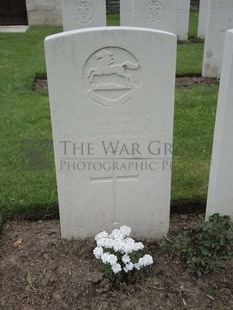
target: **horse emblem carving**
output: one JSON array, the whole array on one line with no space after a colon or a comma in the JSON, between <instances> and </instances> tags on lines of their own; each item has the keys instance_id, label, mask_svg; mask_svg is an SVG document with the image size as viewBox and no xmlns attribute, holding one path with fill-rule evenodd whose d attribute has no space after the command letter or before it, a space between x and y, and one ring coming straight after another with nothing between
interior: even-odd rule
<instances>
[{"instance_id":1,"label":"horse emblem carving","mask_svg":"<svg viewBox=\"0 0 233 310\"><path fill-rule=\"evenodd\" d=\"M130 86L134 84L131 78L131 74L127 73L126 72L127 69L131 70L135 70L139 68L140 64L129 61L126 61L120 64L115 64L113 52L104 49L99 53L96 55L97 61L98 59L98 64L96 68L91 68L89 72L88 73L88 79L89 77L91 83L93 83L94 77L97 76L110 75L115 74L125 79L126 83L126 86Z\"/></svg>"},{"instance_id":2,"label":"horse emblem carving","mask_svg":"<svg viewBox=\"0 0 233 310\"><path fill-rule=\"evenodd\" d=\"M141 73L141 67L135 56L126 50L118 47L105 47L93 53L87 60L83 68L83 85L88 96L97 103L109 107L118 107L130 101L134 97L135 97L140 87Z\"/></svg>"}]
</instances>

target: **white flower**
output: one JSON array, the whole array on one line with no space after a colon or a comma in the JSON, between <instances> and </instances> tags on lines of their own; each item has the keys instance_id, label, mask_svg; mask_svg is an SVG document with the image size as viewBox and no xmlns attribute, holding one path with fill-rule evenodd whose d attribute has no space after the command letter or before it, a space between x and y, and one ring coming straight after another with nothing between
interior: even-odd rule
<instances>
[{"instance_id":1,"label":"white flower","mask_svg":"<svg viewBox=\"0 0 233 310\"><path fill-rule=\"evenodd\" d=\"M109 264L112 266L117 263L117 257L115 255L111 254L109 256Z\"/></svg>"},{"instance_id":2,"label":"white flower","mask_svg":"<svg viewBox=\"0 0 233 310\"><path fill-rule=\"evenodd\" d=\"M115 274L119 273L122 269L121 265L119 263L115 263L117 264L112 265L112 270Z\"/></svg>"},{"instance_id":3,"label":"white flower","mask_svg":"<svg viewBox=\"0 0 233 310\"><path fill-rule=\"evenodd\" d=\"M96 241L103 238L108 238L108 233L104 231L102 232L101 232L95 236L95 239Z\"/></svg>"},{"instance_id":4,"label":"white flower","mask_svg":"<svg viewBox=\"0 0 233 310\"><path fill-rule=\"evenodd\" d=\"M122 256L122 260L124 264L130 263L131 259L130 261L130 258L128 254L126 254Z\"/></svg>"},{"instance_id":5,"label":"white flower","mask_svg":"<svg viewBox=\"0 0 233 310\"><path fill-rule=\"evenodd\" d=\"M144 248L144 244L143 246L142 242L138 242L134 244L133 250L136 251L142 250Z\"/></svg>"},{"instance_id":6,"label":"white flower","mask_svg":"<svg viewBox=\"0 0 233 310\"><path fill-rule=\"evenodd\" d=\"M132 253L134 248L135 242L132 238L126 238L125 240L124 249L124 253L127 254Z\"/></svg>"},{"instance_id":7,"label":"white flower","mask_svg":"<svg viewBox=\"0 0 233 310\"><path fill-rule=\"evenodd\" d=\"M138 264L143 267L148 266L152 264L153 264L153 259L151 255L144 255L143 257L139 259Z\"/></svg>"},{"instance_id":8,"label":"white flower","mask_svg":"<svg viewBox=\"0 0 233 310\"><path fill-rule=\"evenodd\" d=\"M129 237L131 232L131 228L124 225L118 229L114 229L110 235L104 231L98 234L95 238L97 245L93 252L96 258L102 260L103 264L110 264L112 271L116 274L123 270L127 273L134 269L139 270L143 267L151 265L153 262L153 258L149 255L145 255L139 259L137 263L133 264L129 254L133 252L137 252L145 248L142 242L135 242L135 240ZM105 249L111 249L110 252L105 252L104 253ZM118 264L118 259L119 253L121 258ZM115 255L110 253L114 251Z\"/></svg>"},{"instance_id":9,"label":"white flower","mask_svg":"<svg viewBox=\"0 0 233 310\"><path fill-rule=\"evenodd\" d=\"M125 239L125 242L128 244L134 245L135 243L135 242L133 238L129 238L129 237Z\"/></svg>"},{"instance_id":10,"label":"white flower","mask_svg":"<svg viewBox=\"0 0 233 310\"><path fill-rule=\"evenodd\" d=\"M152 264L153 264L153 259L151 255L146 254L146 255L143 256L144 264L144 266L148 266Z\"/></svg>"},{"instance_id":11,"label":"white flower","mask_svg":"<svg viewBox=\"0 0 233 310\"><path fill-rule=\"evenodd\" d=\"M131 228L124 225L120 227L120 230L124 237L128 237L129 236L131 232Z\"/></svg>"},{"instance_id":12,"label":"white flower","mask_svg":"<svg viewBox=\"0 0 233 310\"><path fill-rule=\"evenodd\" d=\"M133 270L134 266L135 265L131 262L127 264L126 264L124 268L123 268L126 273L128 273L128 272Z\"/></svg>"},{"instance_id":13,"label":"white flower","mask_svg":"<svg viewBox=\"0 0 233 310\"><path fill-rule=\"evenodd\" d=\"M120 240L115 240L113 244L113 248L115 252L120 252L124 251L124 241Z\"/></svg>"},{"instance_id":14,"label":"white flower","mask_svg":"<svg viewBox=\"0 0 233 310\"><path fill-rule=\"evenodd\" d=\"M97 246L102 247L108 249L114 248L113 247L114 241L112 239L106 238L101 238L103 239L99 239L96 241L97 245Z\"/></svg>"},{"instance_id":15,"label":"white flower","mask_svg":"<svg viewBox=\"0 0 233 310\"><path fill-rule=\"evenodd\" d=\"M100 259L103 254L103 248L101 247L96 247L93 251L94 256L98 259Z\"/></svg>"},{"instance_id":16,"label":"white flower","mask_svg":"<svg viewBox=\"0 0 233 310\"><path fill-rule=\"evenodd\" d=\"M105 239L105 243L104 247L108 249L112 249L114 245L114 241L111 239L107 238Z\"/></svg>"},{"instance_id":17,"label":"white flower","mask_svg":"<svg viewBox=\"0 0 233 310\"><path fill-rule=\"evenodd\" d=\"M106 238L100 238L102 239L97 239L96 242L98 247L105 247L106 243L108 239Z\"/></svg>"},{"instance_id":18,"label":"white flower","mask_svg":"<svg viewBox=\"0 0 233 310\"><path fill-rule=\"evenodd\" d=\"M142 268L142 264L141 266L140 262L134 264L135 269L140 270Z\"/></svg>"},{"instance_id":19,"label":"white flower","mask_svg":"<svg viewBox=\"0 0 233 310\"><path fill-rule=\"evenodd\" d=\"M116 264L117 262L117 257L113 254L111 254L107 252L108 253L103 253L103 255L101 257L102 262L105 264L110 264L112 266Z\"/></svg>"},{"instance_id":20,"label":"white flower","mask_svg":"<svg viewBox=\"0 0 233 310\"><path fill-rule=\"evenodd\" d=\"M114 229L110 235L109 234L109 238L116 240L122 240L124 239L124 235L122 233L119 229Z\"/></svg>"},{"instance_id":21,"label":"white flower","mask_svg":"<svg viewBox=\"0 0 233 310\"><path fill-rule=\"evenodd\" d=\"M102 254L101 259L104 264L108 263L110 253L103 253L103 256Z\"/></svg>"}]
</instances>

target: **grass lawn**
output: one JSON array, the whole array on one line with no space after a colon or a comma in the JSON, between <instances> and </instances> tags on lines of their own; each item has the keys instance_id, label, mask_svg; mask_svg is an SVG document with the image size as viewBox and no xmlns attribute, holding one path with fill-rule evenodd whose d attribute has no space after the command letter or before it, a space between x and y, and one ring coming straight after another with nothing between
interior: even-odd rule
<instances>
[{"instance_id":1,"label":"grass lawn","mask_svg":"<svg viewBox=\"0 0 233 310\"><path fill-rule=\"evenodd\" d=\"M45 66L43 41L46 36L61 31L62 27L31 27L26 34L0 34L0 109L1 113L0 132L0 189L1 193L0 206L0 213L6 215L21 214L29 218L38 216L46 218L57 213L57 194L54 168L45 171L27 170L22 165L22 159L25 152L33 155L33 150L28 150L24 144L24 140L51 140L51 129L48 94L44 91L36 92L32 91L32 85L36 74L45 75ZM209 168L218 86L213 87L195 87L188 89L176 91L175 121L174 136L174 156L172 186L172 204L178 204L184 202L190 202L203 203L206 199ZM178 44L177 73L201 73L203 43ZM51 145L44 152L48 159L53 161L53 152ZM110 21L116 25L119 21L119 16L115 15ZM30 163L24 163L29 168Z\"/></svg>"},{"instance_id":2,"label":"grass lawn","mask_svg":"<svg viewBox=\"0 0 233 310\"><path fill-rule=\"evenodd\" d=\"M189 31L189 37L191 38L195 38L197 37L198 21L198 11L191 11L190 14Z\"/></svg>"}]
</instances>

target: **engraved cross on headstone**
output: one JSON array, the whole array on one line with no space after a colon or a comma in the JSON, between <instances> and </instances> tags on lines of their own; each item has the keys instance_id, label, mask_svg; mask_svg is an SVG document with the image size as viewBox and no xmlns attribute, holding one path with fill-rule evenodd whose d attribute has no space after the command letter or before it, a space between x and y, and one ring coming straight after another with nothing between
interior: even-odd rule
<instances>
[{"instance_id":1,"label":"engraved cross on headstone","mask_svg":"<svg viewBox=\"0 0 233 310\"><path fill-rule=\"evenodd\" d=\"M107 183L111 182L112 184L112 193L113 202L112 207L113 205L113 210L112 223L114 224L118 224L118 208L117 189L117 184L118 182L122 182L139 181L139 174L135 175L121 176L116 175L116 173L114 169L113 171L113 175L108 177L102 176L104 177L90 177L90 183Z\"/></svg>"}]
</instances>

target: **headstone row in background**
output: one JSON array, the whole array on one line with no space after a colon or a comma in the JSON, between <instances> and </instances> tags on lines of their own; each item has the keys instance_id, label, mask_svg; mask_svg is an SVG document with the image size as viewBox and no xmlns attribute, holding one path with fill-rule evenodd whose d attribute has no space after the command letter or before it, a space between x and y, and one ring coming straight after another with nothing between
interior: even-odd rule
<instances>
[{"instance_id":1,"label":"headstone row in background","mask_svg":"<svg viewBox=\"0 0 233 310\"><path fill-rule=\"evenodd\" d=\"M138 0L120 0L120 22L121 26L134 26L143 27L161 30L170 32L176 34L180 40L187 40L188 38L189 21L190 7L190 0L170 0L152 1L148 0L144 1Z\"/></svg>"},{"instance_id":2,"label":"headstone row in background","mask_svg":"<svg viewBox=\"0 0 233 310\"><path fill-rule=\"evenodd\" d=\"M97 27L106 26L106 0L90 0L86 1L74 0L62 0L62 10L63 26L63 30L66 31L78 29L83 28Z\"/></svg>"},{"instance_id":3,"label":"headstone row in background","mask_svg":"<svg viewBox=\"0 0 233 310\"><path fill-rule=\"evenodd\" d=\"M178 0L177 6L176 21L176 33L179 39L182 40L186 40L188 39L189 27L190 9L190 0Z\"/></svg>"},{"instance_id":4,"label":"headstone row in background","mask_svg":"<svg viewBox=\"0 0 233 310\"><path fill-rule=\"evenodd\" d=\"M120 0L120 26L126 26L143 27L166 31L177 34L179 39L184 40L188 39L189 18L190 6L190 0L162 0L158 1L144 0L146 1L138 0ZM86 1L70 0L63 0L62 5L63 25L64 31L72 30L76 29L93 27L106 26L106 0L90 0Z\"/></svg>"},{"instance_id":5,"label":"headstone row in background","mask_svg":"<svg viewBox=\"0 0 233 310\"><path fill-rule=\"evenodd\" d=\"M208 10L206 20L206 27L205 42L203 60L202 75L205 77L215 77L220 76L221 70L223 51L224 42L226 31L233 28L233 0L209 0L208 3Z\"/></svg>"},{"instance_id":6,"label":"headstone row in background","mask_svg":"<svg viewBox=\"0 0 233 310\"><path fill-rule=\"evenodd\" d=\"M144 1L138 0L121 0L120 5L120 25L123 26L142 27L156 29L170 32L175 34L176 30L176 18L177 0L170 0L152 1L148 0Z\"/></svg>"},{"instance_id":7,"label":"headstone row in background","mask_svg":"<svg viewBox=\"0 0 233 310\"><path fill-rule=\"evenodd\" d=\"M206 30L207 18L208 11L208 7L210 0L200 0L199 8L198 25L198 37L202 39L205 39Z\"/></svg>"}]
</instances>

